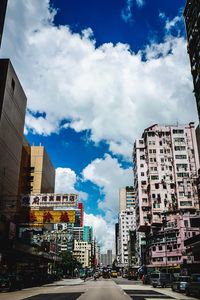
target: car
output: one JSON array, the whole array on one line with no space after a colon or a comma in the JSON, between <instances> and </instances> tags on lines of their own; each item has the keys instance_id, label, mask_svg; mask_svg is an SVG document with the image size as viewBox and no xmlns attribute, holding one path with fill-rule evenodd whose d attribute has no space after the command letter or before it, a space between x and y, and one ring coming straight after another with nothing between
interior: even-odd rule
<instances>
[{"instance_id":1,"label":"car","mask_svg":"<svg viewBox=\"0 0 200 300\"><path fill-rule=\"evenodd\" d=\"M159 272L157 273L151 273L150 278L151 285L155 288L158 286L165 287L171 287L172 282L174 278L172 274L168 273L163 273Z\"/></svg>"},{"instance_id":2,"label":"car","mask_svg":"<svg viewBox=\"0 0 200 300\"><path fill-rule=\"evenodd\" d=\"M185 290L186 294L186 296L195 296L200 297L200 274L192 274L188 283Z\"/></svg>"},{"instance_id":3,"label":"car","mask_svg":"<svg viewBox=\"0 0 200 300\"><path fill-rule=\"evenodd\" d=\"M110 274L109 269L105 268L103 268L102 278L103 277L105 279L109 279L110 278Z\"/></svg>"},{"instance_id":4,"label":"car","mask_svg":"<svg viewBox=\"0 0 200 300\"><path fill-rule=\"evenodd\" d=\"M180 292L185 292L187 285L190 280L190 276L180 276L176 278L172 283L171 288L173 291Z\"/></svg>"},{"instance_id":5,"label":"car","mask_svg":"<svg viewBox=\"0 0 200 300\"><path fill-rule=\"evenodd\" d=\"M117 278L118 275L116 270L112 270L111 273L111 277L113 278Z\"/></svg>"}]
</instances>

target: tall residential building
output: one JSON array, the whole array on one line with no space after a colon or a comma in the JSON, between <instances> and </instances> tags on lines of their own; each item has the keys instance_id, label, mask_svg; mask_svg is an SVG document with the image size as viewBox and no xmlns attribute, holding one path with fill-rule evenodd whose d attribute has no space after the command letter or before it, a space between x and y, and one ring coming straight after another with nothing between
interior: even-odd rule
<instances>
[{"instance_id":1,"label":"tall residential building","mask_svg":"<svg viewBox=\"0 0 200 300\"><path fill-rule=\"evenodd\" d=\"M127 187L120 188L119 193L119 206L120 212L126 209L127 208L134 207L135 203L135 192L133 187L131 186L125 186Z\"/></svg>"},{"instance_id":2,"label":"tall residential building","mask_svg":"<svg viewBox=\"0 0 200 300\"><path fill-rule=\"evenodd\" d=\"M188 51L190 59L192 76L193 76L194 92L196 99L197 107L199 118L200 120L200 1L198 0L187 0L187 1L184 13L186 27L188 43Z\"/></svg>"},{"instance_id":3,"label":"tall residential building","mask_svg":"<svg viewBox=\"0 0 200 300\"><path fill-rule=\"evenodd\" d=\"M88 242L80 241L76 241L75 239L74 244L73 256L81 263L83 267L91 267L91 244L86 243Z\"/></svg>"},{"instance_id":4,"label":"tall residential building","mask_svg":"<svg viewBox=\"0 0 200 300\"><path fill-rule=\"evenodd\" d=\"M0 214L8 217L16 214L17 207L19 199L19 181L21 161L23 138L24 123L27 99L17 76L9 59L1 59L0 62Z\"/></svg>"},{"instance_id":5,"label":"tall residential building","mask_svg":"<svg viewBox=\"0 0 200 300\"><path fill-rule=\"evenodd\" d=\"M119 213L119 242L118 247L117 260L120 265L124 265L124 266L128 265L128 247L129 231L131 230L135 230L136 226L135 221L135 210L132 206L131 208L124 210Z\"/></svg>"},{"instance_id":6,"label":"tall residential building","mask_svg":"<svg viewBox=\"0 0 200 300\"><path fill-rule=\"evenodd\" d=\"M164 266L183 263L186 258L183 254L185 250L184 243L184 238L198 233L198 228L191 228L190 223L190 219L199 209L198 195L196 181L198 176L199 160L194 122L187 125L161 126L156 124L144 130L142 137L135 142L133 155L134 165L134 176L136 192L136 225L138 231L146 233L148 240L147 262L151 265L164 265Z\"/></svg>"},{"instance_id":7,"label":"tall residential building","mask_svg":"<svg viewBox=\"0 0 200 300\"><path fill-rule=\"evenodd\" d=\"M112 250L107 250L107 264L110 266L112 266L113 258L112 254Z\"/></svg>"},{"instance_id":8,"label":"tall residential building","mask_svg":"<svg viewBox=\"0 0 200 300\"><path fill-rule=\"evenodd\" d=\"M55 170L45 150L44 146L31 146L31 166L32 186L32 194L49 193L54 193L55 181Z\"/></svg>"},{"instance_id":9,"label":"tall residential building","mask_svg":"<svg viewBox=\"0 0 200 300\"><path fill-rule=\"evenodd\" d=\"M91 244L92 244L93 238L93 228L90 226L84 226L83 229L83 240Z\"/></svg>"},{"instance_id":10,"label":"tall residential building","mask_svg":"<svg viewBox=\"0 0 200 300\"><path fill-rule=\"evenodd\" d=\"M0 47L1 45L2 38L3 32L4 24L6 12L7 4L7 0L1 0L0 3Z\"/></svg>"}]
</instances>

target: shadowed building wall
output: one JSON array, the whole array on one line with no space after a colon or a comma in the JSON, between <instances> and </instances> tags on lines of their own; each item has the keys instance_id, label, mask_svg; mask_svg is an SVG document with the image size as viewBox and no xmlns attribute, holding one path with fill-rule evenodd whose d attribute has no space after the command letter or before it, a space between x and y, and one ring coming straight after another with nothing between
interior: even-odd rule
<instances>
[{"instance_id":1,"label":"shadowed building wall","mask_svg":"<svg viewBox=\"0 0 200 300\"><path fill-rule=\"evenodd\" d=\"M0 62L0 213L5 215L8 217L14 215L16 212L18 198L19 182L20 169L22 149L24 124L27 99L11 63L9 59L1 59Z\"/></svg>"}]
</instances>

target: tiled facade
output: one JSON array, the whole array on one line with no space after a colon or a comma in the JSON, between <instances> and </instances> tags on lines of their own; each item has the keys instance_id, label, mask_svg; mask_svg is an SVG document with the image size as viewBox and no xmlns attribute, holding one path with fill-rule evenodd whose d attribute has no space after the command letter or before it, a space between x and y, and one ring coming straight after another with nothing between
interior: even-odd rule
<instances>
[{"instance_id":1,"label":"tiled facade","mask_svg":"<svg viewBox=\"0 0 200 300\"><path fill-rule=\"evenodd\" d=\"M120 188L119 193L119 208L120 212L128 208L133 207L134 207L135 203L135 192L133 187L131 186L125 186L127 187Z\"/></svg>"},{"instance_id":2,"label":"tiled facade","mask_svg":"<svg viewBox=\"0 0 200 300\"><path fill-rule=\"evenodd\" d=\"M131 231L135 229L136 225L135 224L135 209L133 208L129 208L119 213L119 232L118 249L118 253L117 257L118 263L124 265L124 266L128 265L128 258L129 260L128 253L129 232L130 231L131 229Z\"/></svg>"},{"instance_id":3,"label":"tiled facade","mask_svg":"<svg viewBox=\"0 0 200 300\"><path fill-rule=\"evenodd\" d=\"M194 235L198 233L199 228L190 228L190 217L194 215L199 208L198 196L196 182L198 176L199 162L194 122L187 125L165 126L153 125L145 130L141 139L136 140L133 153L133 159L135 163L134 171L134 175L136 194L136 227L139 232L144 232L148 237L148 247L149 251L147 259L147 264L154 265L167 265L181 263L187 257L184 257L184 239L186 235Z\"/></svg>"}]
</instances>

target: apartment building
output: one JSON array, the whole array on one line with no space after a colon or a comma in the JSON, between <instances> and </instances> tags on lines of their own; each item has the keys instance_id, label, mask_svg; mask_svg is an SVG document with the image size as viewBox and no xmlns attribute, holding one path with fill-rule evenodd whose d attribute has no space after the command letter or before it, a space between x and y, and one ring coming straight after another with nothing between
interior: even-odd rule
<instances>
[{"instance_id":1,"label":"apartment building","mask_svg":"<svg viewBox=\"0 0 200 300\"><path fill-rule=\"evenodd\" d=\"M156 124L144 130L142 138L136 140L133 153L134 166L134 183L136 191L136 225L138 232L145 234L147 243L146 252L147 263L151 265L163 265L163 266L183 263L185 250L184 243L184 237L198 234L199 228L190 228L190 220L195 214L199 207L198 195L196 181L198 176L199 160L194 122L187 125L161 126Z\"/></svg>"},{"instance_id":2,"label":"apartment building","mask_svg":"<svg viewBox=\"0 0 200 300\"><path fill-rule=\"evenodd\" d=\"M187 0L185 9L184 13L186 28L188 44L188 53L190 58L191 68L191 72L193 77L194 93L196 98L197 108L199 117L200 119L200 1L198 0Z\"/></svg>"},{"instance_id":3,"label":"apartment building","mask_svg":"<svg viewBox=\"0 0 200 300\"><path fill-rule=\"evenodd\" d=\"M134 207L135 203L135 192L133 187L131 186L125 186L127 187L120 188L119 193L119 208L120 212L128 208L133 207Z\"/></svg>"},{"instance_id":4,"label":"apartment building","mask_svg":"<svg viewBox=\"0 0 200 300\"><path fill-rule=\"evenodd\" d=\"M92 246L86 242L78 240L74 240L74 247L73 254L76 259L81 263L83 267L91 267L91 248Z\"/></svg>"},{"instance_id":5,"label":"apartment building","mask_svg":"<svg viewBox=\"0 0 200 300\"><path fill-rule=\"evenodd\" d=\"M136 226L135 219L136 221L135 214L135 210L132 206L131 208L124 210L119 213L119 236L118 247L117 260L120 265L124 265L124 266L128 265L128 257L129 255L128 250L129 232L133 230L135 230Z\"/></svg>"}]
</instances>

